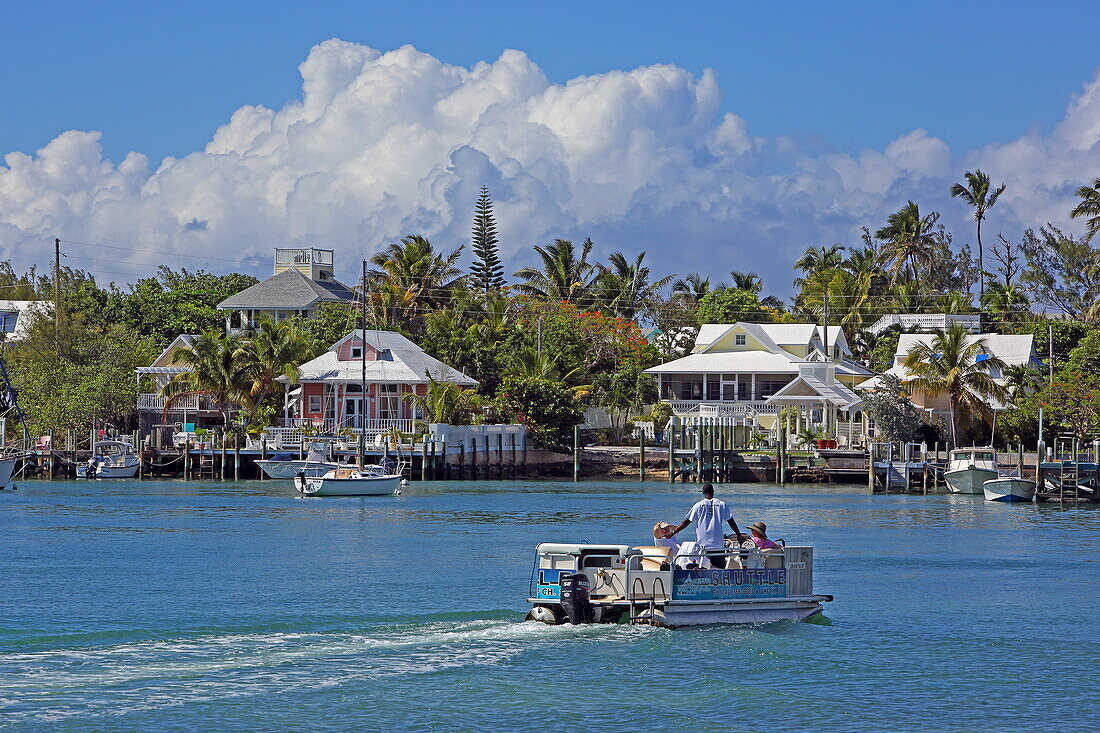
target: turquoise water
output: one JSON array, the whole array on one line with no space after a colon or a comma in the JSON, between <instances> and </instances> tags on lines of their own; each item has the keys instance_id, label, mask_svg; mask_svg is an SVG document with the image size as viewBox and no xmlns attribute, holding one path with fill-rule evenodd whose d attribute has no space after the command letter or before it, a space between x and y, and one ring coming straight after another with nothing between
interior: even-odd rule
<instances>
[{"instance_id":1,"label":"turquoise water","mask_svg":"<svg viewBox=\"0 0 1100 733\"><path fill-rule=\"evenodd\" d=\"M543 540L644 543L656 519L678 520L697 496L694 487L659 483L433 483L410 486L401 498L298 498L287 483L99 482L24 483L17 492L0 494L0 729L82 731L153 730L748 730L1096 730L1100 725L1097 602L1100 598L1099 510L985 503L980 497L865 496L857 487L719 486L743 526L763 518L775 536L816 546L816 590L837 596L826 609L832 625L788 624L667 630L625 626L551 627L521 622L535 543Z\"/></svg>"}]
</instances>

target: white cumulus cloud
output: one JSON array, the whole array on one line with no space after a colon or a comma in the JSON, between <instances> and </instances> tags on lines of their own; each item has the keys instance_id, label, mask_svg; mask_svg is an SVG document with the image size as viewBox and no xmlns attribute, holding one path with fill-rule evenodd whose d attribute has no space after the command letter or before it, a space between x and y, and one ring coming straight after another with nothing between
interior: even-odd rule
<instances>
[{"instance_id":1,"label":"white cumulus cloud","mask_svg":"<svg viewBox=\"0 0 1100 733\"><path fill-rule=\"evenodd\" d=\"M1100 174L1100 72L1068 103L1063 119L1048 134L1034 129L1007 143L957 152L923 129L903 131L882 150L837 151L784 138L770 140L752 135L749 120L722 111L720 82L711 71L698 76L673 66L657 65L584 76L556 85L524 53L514 50L468 68L450 65L408 46L385 52L336 39L316 45L301 66L302 96L278 110L246 105L233 113L202 150L152 166L136 151L117 164L103 158L98 132L66 131L33 154L9 152L0 168L0 255L28 265L33 244L62 239L210 257L210 269L233 269L224 259L262 260L278 245L313 244L336 249L341 272L351 280L357 259L409 233L423 233L445 249L467 242L473 203L482 184L493 192L505 258L515 267L529 257L530 244L591 235L601 252L647 250L659 270L682 273L696 269L720 278L731 269L756 270L779 293L789 288L791 261L807 245L857 242L860 226L875 227L908 199L942 211L962 242L971 238L967 213L947 192L965 170L981 167L1009 188L990 221L1009 235L1048 221L1067 226L1075 187ZM159 262L194 266L202 262L112 249L111 258L141 274ZM105 257L102 250L81 249L79 255ZM96 271L112 267L73 260Z\"/></svg>"}]
</instances>

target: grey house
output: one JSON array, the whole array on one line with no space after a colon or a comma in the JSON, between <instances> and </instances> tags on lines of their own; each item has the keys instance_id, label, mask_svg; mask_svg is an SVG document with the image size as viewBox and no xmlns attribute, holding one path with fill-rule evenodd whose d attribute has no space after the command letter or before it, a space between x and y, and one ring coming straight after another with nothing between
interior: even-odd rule
<instances>
[{"instance_id":1,"label":"grey house","mask_svg":"<svg viewBox=\"0 0 1100 733\"><path fill-rule=\"evenodd\" d=\"M276 249L275 271L273 276L222 301L216 308L227 312L226 323L227 333L241 332L255 326L262 317L278 321L294 317L312 318L320 304L326 302L350 302L356 297L352 290L335 279L333 268L333 251L317 249L281 249Z\"/></svg>"}]
</instances>

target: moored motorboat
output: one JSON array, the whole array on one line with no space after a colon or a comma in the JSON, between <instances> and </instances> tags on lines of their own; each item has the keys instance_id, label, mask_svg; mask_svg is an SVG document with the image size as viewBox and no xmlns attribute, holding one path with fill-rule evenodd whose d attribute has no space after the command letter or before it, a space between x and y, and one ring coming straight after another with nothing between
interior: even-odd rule
<instances>
[{"instance_id":1,"label":"moored motorboat","mask_svg":"<svg viewBox=\"0 0 1100 733\"><path fill-rule=\"evenodd\" d=\"M962 494L982 494L984 482L998 478L999 474L996 461L996 451L992 448L962 448L951 451L947 468L944 477L949 490L953 493Z\"/></svg>"},{"instance_id":2,"label":"moored motorboat","mask_svg":"<svg viewBox=\"0 0 1100 733\"><path fill-rule=\"evenodd\" d=\"M270 458L255 461L256 465L269 477L275 479L292 479L305 469L328 471L340 468L347 467L335 460L332 448L334 442L330 439L317 439L310 442L309 449L304 458L294 459L292 452L282 451L272 454Z\"/></svg>"},{"instance_id":3,"label":"moored motorboat","mask_svg":"<svg viewBox=\"0 0 1100 733\"><path fill-rule=\"evenodd\" d=\"M994 479L985 481L983 485L983 493L987 501L1016 502L1030 502L1035 498L1036 482L1032 480L1020 477L1004 476Z\"/></svg>"},{"instance_id":4,"label":"moored motorboat","mask_svg":"<svg viewBox=\"0 0 1100 733\"><path fill-rule=\"evenodd\" d=\"M122 441L98 441L93 446L92 455L88 462L76 466L76 478L124 479L137 476L140 466L140 457L134 450L130 443Z\"/></svg>"},{"instance_id":5,"label":"moored motorboat","mask_svg":"<svg viewBox=\"0 0 1100 733\"><path fill-rule=\"evenodd\" d=\"M295 486L302 494L310 496L375 496L392 495L398 492L402 479L401 473L388 473L380 466L365 466L361 468L355 467L342 467L326 471L319 475L307 475L304 471L294 478Z\"/></svg>"},{"instance_id":6,"label":"moored motorboat","mask_svg":"<svg viewBox=\"0 0 1100 733\"><path fill-rule=\"evenodd\" d=\"M791 546L775 550L759 550L749 541L744 547L732 546L725 550L727 569L703 568L666 548L608 545L541 543L536 548L536 560L528 601L532 607L526 619L548 623L616 623L621 621L669 627L709 624L746 624L807 620L821 613L822 603L833 600L831 596L812 593L813 548Z\"/></svg>"}]
</instances>

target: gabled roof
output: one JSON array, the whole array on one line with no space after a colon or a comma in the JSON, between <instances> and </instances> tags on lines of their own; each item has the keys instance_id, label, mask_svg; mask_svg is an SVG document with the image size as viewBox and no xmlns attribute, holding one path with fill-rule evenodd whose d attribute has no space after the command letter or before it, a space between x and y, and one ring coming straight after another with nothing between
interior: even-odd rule
<instances>
[{"instance_id":1,"label":"gabled roof","mask_svg":"<svg viewBox=\"0 0 1100 733\"><path fill-rule=\"evenodd\" d=\"M1016 365L1039 364L1033 350L1034 338L1032 334L1016 335L988 334L970 334L965 337L965 342L968 347L980 339L984 339L986 353L999 358L1008 366ZM895 354L895 362L887 372L904 378L908 375L904 366L897 364L899 357L903 362L912 347L921 342L931 345L934 335L917 333L918 334L901 334Z\"/></svg>"},{"instance_id":2,"label":"gabled roof","mask_svg":"<svg viewBox=\"0 0 1100 733\"><path fill-rule=\"evenodd\" d=\"M693 349L694 353L705 352L732 330L739 329L751 336L769 350L775 351L784 346L809 346L816 337L820 342L822 334L820 325L812 323L784 324L739 322L734 324L705 324L701 326ZM840 326L831 326L828 330L828 346L833 346L840 342L847 343Z\"/></svg>"},{"instance_id":3,"label":"gabled roof","mask_svg":"<svg viewBox=\"0 0 1100 733\"><path fill-rule=\"evenodd\" d=\"M431 379L459 384L465 386L476 386L477 381L429 355L417 345L399 333L374 330L357 330L349 333L334 344L322 355L300 366L298 370L300 381L319 381L356 383L362 379L363 362L359 358L342 361L337 358L337 351L341 345L350 339L357 336L379 352L379 359L366 361L366 382L412 383L427 383Z\"/></svg>"},{"instance_id":4,"label":"gabled roof","mask_svg":"<svg viewBox=\"0 0 1100 733\"><path fill-rule=\"evenodd\" d=\"M827 402L843 409L849 410L861 404L862 400L859 396L845 385L837 381L828 384L816 375L808 373L800 373L800 375L771 396L767 398L767 402L784 403L797 403L806 402L804 397L808 395L816 396L823 402Z\"/></svg>"},{"instance_id":5,"label":"gabled roof","mask_svg":"<svg viewBox=\"0 0 1100 733\"><path fill-rule=\"evenodd\" d=\"M336 280L325 281L313 280L298 270L291 268L283 271L224 300L216 306L220 310L260 309L307 309L319 301L346 302L354 298L354 292Z\"/></svg>"},{"instance_id":6,"label":"gabled roof","mask_svg":"<svg viewBox=\"0 0 1100 733\"><path fill-rule=\"evenodd\" d=\"M148 367L137 367L136 372L140 374L177 373L187 370L176 365L173 358L176 351L180 349L190 349L199 336L191 334L180 334L171 341L153 361Z\"/></svg>"}]
</instances>

